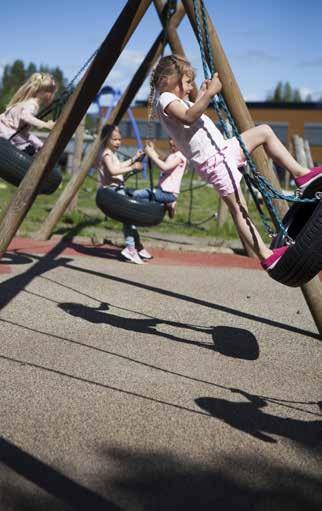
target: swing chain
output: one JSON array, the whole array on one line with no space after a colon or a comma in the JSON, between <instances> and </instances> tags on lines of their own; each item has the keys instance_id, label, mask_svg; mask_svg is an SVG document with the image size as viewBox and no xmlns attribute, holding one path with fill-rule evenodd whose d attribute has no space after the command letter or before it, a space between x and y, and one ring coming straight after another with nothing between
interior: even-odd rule
<instances>
[{"instance_id":1,"label":"swing chain","mask_svg":"<svg viewBox=\"0 0 322 511\"><path fill-rule=\"evenodd\" d=\"M270 211L275 223L282 232L287 243L295 243L288 234L277 210L273 203L272 199L282 199L290 202L311 203L316 201L318 197L310 199L305 199L300 195L296 193L293 196L284 194L275 190L273 186L258 171L254 161L248 151L241 137L234 120L221 93L211 104L215 109L226 137L231 138L230 134L227 135L227 126L222 121L221 109L225 112L228 121L232 129L233 134L239 142L247 161L250 174L248 174L249 180L245 180L254 198L256 206L260 213L264 226L267 231L269 236L272 237L274 232L269 226L267 220L259 209L258 202L251 189L252 184L263 196L267 207ZM208 76L207 64L213 76L215 72L215 67L209 35L206 11L203 0L193 0L194 11L197 31L197 37L200 49L206 80ZM201 10L203 29L208 57L208 62L207 62L202 33L199 10ZM198 10L197 1L199 5Z\"/></svg>"}]
</instances>

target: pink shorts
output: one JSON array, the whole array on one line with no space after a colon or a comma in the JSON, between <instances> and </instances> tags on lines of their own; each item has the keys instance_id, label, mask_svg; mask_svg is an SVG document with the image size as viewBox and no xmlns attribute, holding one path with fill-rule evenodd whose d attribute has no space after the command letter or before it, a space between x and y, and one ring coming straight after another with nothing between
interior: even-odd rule
<instances>
[{"instance_id":1,"label":"pink shorts","mask_svg":"<svg viewBox=\"0 0 322 511\"><path fill-rule=\"evenodd\" d=\"M197 171L202 179L213 185L222 197L226 196L237 191L242 178L242 174L238 167L244 166L246 164L246 160L237 138L234 137L225 141L225 146L213 156L197 168Z\"/></svg>"}]
</instances>

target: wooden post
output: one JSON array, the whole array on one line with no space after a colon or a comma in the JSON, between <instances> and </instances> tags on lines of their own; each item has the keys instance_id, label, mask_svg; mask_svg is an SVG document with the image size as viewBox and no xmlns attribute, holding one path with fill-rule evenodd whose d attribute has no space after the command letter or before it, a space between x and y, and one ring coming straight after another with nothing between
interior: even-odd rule
<instances>
[{"instance_id":1,"label":"wooden post","mask_svg":"<svg viewBox=\"0 0 322 511\"><path fill-rule=\"evenodd\" d=\"M165 27L165 21L163 15L163 10L165 7L163 0L154 0L154 3L159 16L159 18L162 24L167 30L167 40L170 46L172 53L179 55L186 59L187 58L182 45L180 38L176 29L175 20L173 15L168 24L168 27ZM190 92L190 97L191 101L195 101L197 96L198 90L195 82L193 82L193 89L191 93ZM183 12L185 12L181 3L177 9L183 9Z\"/></svg>"},{"instance_id":2,"label":"wooden post","mask_svg":"<svg viewBox=\"0 0 322 511\"><path fill-rule=\"evenodd\" d=\"M86 116L84 116L76 131L75 135L74 144L74 151L72 163L71 175L76 175L80 170L82 156L84 144L85 124ZM73 198L69 205L68 210L70 212L77 208L77 193Z\"/></svg>"},{"instance_id":3,"label":"wooden post","mask_svg":"<svg viewBox=\"0 0 322 511\"><path fill-rule=\"evenodd\" d=\"M80 172L70 180L43 224L40 230L36 233L35 238L43 240L49 238L54 228L64 213L70 202L82 185L89 171L94 164L101 145L100 136L100 131L94 142L88 151L84 159ZM133 77L130 83L110 115L108 122L118 124L129 107L149 72L161 54L163 46L163 30L158 36L144 60ZM185 12L182 5L173 16L173 20L177 27L184 16Z\"/></svg>"},{"instance_id":4,"label":"wooden post","mask_svg":"<svg viewBox=\"0 0 322 511\"><path fill-rule=\"evenodd\" d=\"M253 127L254 123L252 119L222 47L213 24L208 14L206 14L211 44L216 67L223 85L223 94L228 107L235 120L240 132L242 132L249 128ZM322 336L322 291L320 282L318 277L316 277L301 288L319 332ZM268 163L268 159L263 148L258 148L252 155L259 171L270 180L275 189L281 190L277 176L270 169ZM197 29L193 6L193 0L182 0L193 29L197 35ZM288 206L283 202L276 200L274 204L282 217L287 212Z\"/></svg>"},{"instance_id":5,"label":"wooden post","mask_svg":"<svg viewBox=\"0 0 322 511\"><path fill-rule=\"evenodd\" d=\"M307 167L310 168L314 167L314 163L313 161L311 152L309 142L308 140L304 140L304 148L306 156L307 163Z\"/></svg>"},{"instance_id":6,"label":"wooden post","mask_svg":"<svg viewBox=\"0 0 322 511\"><path fill-rule=\"evenodd\" d=\"M293 135L293 141L295 152L295 157L298 162L301 166L306 167L307 167L307 160L305 151L304 146L304 141L301 137L297 135Z\"/></svg>"},{"instance_id":7,"label":"wooden post","mask_svg":"<svg viewBox=\"0 0 322 511\"><path fill-rule=\"evenodd\" d=\"M222 92L228 107L231 113L234 118L240 132L247 130L255 125L246 105L221 44L216 31L210 18L207 13L208 28L215 64L223 86ZM268 178L274 187L280 190L280 186L277 176L271 170L268 164L268 159L264 149L260 147L253 152L252 156L258 168L263 175ZM194 31L197 36L196 23L193 6L193 0L182 0ZM283 217L288 208L286 204L280 201L274 199L274 204L278 209Z\"/></svg>"},{"instance_id":8,"label":"wooden post","mask_svg":"<svg viewBox=\"0 0 322 511\"><path fill-rule=\"evenodd\" d=\"M42 149L38 154L15 194L0 225L0 254L4 253L36 197L37 189L42 178L48 174L55 164L91 103L121 53L127 42L142 18L150 4L152 0L128 0L121 13L99 49L91 65L67 103L55 126Z\"/></svg>"}]
</instances>

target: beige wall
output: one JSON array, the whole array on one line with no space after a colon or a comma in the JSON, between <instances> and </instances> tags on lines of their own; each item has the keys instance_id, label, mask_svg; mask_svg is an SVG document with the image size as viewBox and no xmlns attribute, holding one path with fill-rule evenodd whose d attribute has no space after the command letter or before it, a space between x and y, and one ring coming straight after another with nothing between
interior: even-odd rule
<instances>
[{"instance_id":1,"label":"beige wall","mask_svg":"<svg viewBox=\"0 0 322 511\"><path fill-rule=\"evenodd\" d=\"M288 123L288 142L290 142L292 135L296 134L303 137L305 123L317 123L322 124L322 109L311 109L270 108L262 108L258 107L254 108L250 106L249 109L252 117L255 123L275 122ZM133 107L132 110L137 120L147 120L147 109L144 107ZM321 146L315 146L311 147L312 156L314 161L322 162L322 140L321 142ZM163 140L157 142L158 147L163 150L167 148L167 141ZM214 111L209 109L208 115L215 120L217 119ZM124 143L132 145L134 141L129 139L125 139Z\"/></svg>"}]
</instances>

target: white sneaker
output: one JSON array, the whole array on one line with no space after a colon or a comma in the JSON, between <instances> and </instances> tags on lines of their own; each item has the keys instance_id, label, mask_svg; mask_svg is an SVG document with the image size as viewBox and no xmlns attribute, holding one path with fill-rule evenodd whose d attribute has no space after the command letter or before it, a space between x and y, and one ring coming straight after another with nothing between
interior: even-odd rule
<instances>
[{"instance_id":1,"label":"white sneaker","mask_svg":"<svg viewBox=\"0 0 322 511\"><path fill-rule=\"evenodd\" d=\"M127 260L136 264L144 264L143 260L140 257L136 249L134 247L133 249L128 247L127 247L121 251L121 256L125 258Z\"/></svg>"},{"instance_id":2,"label":"white sneaker","mask_svg":"<svg viewBox=\"0 0 322 511\"><path fill-rule=\"evenodd\" d=\"M142 249L138 252L139 256L143 259L149 260L153 259L153 257L147 250L143 248L144 249Z\"/></svg>"}]
</instances>

